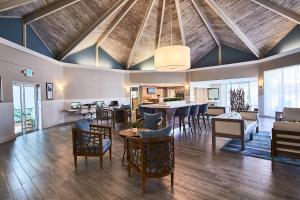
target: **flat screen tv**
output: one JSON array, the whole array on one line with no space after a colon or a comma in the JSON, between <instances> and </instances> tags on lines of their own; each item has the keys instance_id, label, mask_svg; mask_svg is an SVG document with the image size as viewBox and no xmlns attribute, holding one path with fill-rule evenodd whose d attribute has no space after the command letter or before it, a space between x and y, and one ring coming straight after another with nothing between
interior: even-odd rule
<instances>
[{"instance_id":1,"label":"flat screen tv","mask_svg":"<svg viewBox=\"0 0 300 200\"><path fill-rule=\"evenodd\" d=\"M219 100L219 88L208 88L208 100Z\"/></svg>"},{"instance_id":2,"label":"flat screen tv","mask_svg":"<svg viewBox=\"0 0 300 200\"><path fill-rule=\"evenodd\" d=\"M155 88L151 87L149 88L147 88L147 93L150 94L154 94L155 92Z\"/></svg>"}]
</instances>

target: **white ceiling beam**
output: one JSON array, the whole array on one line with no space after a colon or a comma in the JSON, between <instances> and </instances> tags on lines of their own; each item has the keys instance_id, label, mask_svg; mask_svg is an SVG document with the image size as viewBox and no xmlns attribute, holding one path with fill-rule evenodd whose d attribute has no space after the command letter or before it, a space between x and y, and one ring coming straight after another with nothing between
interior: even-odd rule
<instances>
[{"instance_id":1,"label":"white ceiling beam","mask_svg":"<svg viewBox=\"0 0 300 200\"><path fill-rule=\"evenodd\" d=\"M300 24L300 15L293 12L285 8L284 8L277 4L268 0L251 0L251 1L272 11L294 22L298 24Z\"/></svg>"},{"instance_id":2,"label":"white ceiling beam","mask_svg":"<svg viewBox=\"0 0 300 200\"><path fill-rule=\"evenodd\" d=\"M131 50L128 61L127 62L127 70L130 67L133 57L136 47L140 39L146 25L149 17L151 13L151 11L155 2L155 0L151 0L151 1L148 7L144 17L142 23L140 27L137 35L135 39L134 44Z\"/></svg>"},{"instance_id":3,"label":"white ceiling beam","mask_svg":"<svg viewBox=\"0 0 300 200\"><path fill-rule=\"evenodd\" d=\"M222 9L220 9L216 2L213 0L206 0L206 1L209 5L216 13L227 25L227 26L231 28L232 30L241 40L251 51L257 58L261 57L261 53L259 51L254 45L248 38L239 28L226 14Z\"/></svg>"},{"instance_id":4,"label":"white ceiling beam","mask_svg":"<svg viewBox=\"0 0 300 200\"><path fill-rule=\"evenodd\" d=\"M181 11L180 4L179 0L175 0L175 4L178 18L180 30L182 42L183 45L186 45L185 35L182 21L182 16Z\"/></svg>"},{"instance_id":5,"label":"white ceiling beam","mask_svg":"<svg viewBox=\"0 0 300 200\"><path fill-rule=\"evenodd\" d=\"M28 4L33 2L33 0L8 0L4 1L6 0L2 1L4 0L0 1L0 12L1 12L11 9L21 6Z\"/></svg>"},{"instance_id":6,"label":"white ceiling beam","mask_svg":"<svg viewBox=\"0 0 300 200\"><path fill-rule=\"evenodd\" d=\"M60 60L64 59L71 51L95 29L102 24L117 11L128 1L126 0L119 0L111 7L100 17L90 26L82 32L80 36L67 47L57 58Z\"/></svg>"},{"instance_id":7,"label":"white ceiling beam","mask_svg":"<svg viewBox=\"0 0 300 200\"><path fill-rule=\"evenodd\" d=\"M219 47L221 46L221 43L218 37L213 28L206 15L204 10L199 6L195 3L195 0L191 0L193 5L195 8L198 14L203 21L211 35L214 40Z\"/></svg>"},{"instance_id":8,"label":"white ceiling beam","mask_svg":"<svg viewBox=\"0 0 300 200\"><path fill-rule=\"evenodd\" d=\"M157 48L161 47L160 46L162 31L162 29L164 17L165 8L166 0L163 0L163 2L161 14L160 25L159 30L159 34L157 44Z\"/></svg>"},{"instance_id":9,"label":"white ceiling beam","mask_svg":"<svg viewBox=\"0 0 300 200\"><path fill-rule=\"evenodd\" d=\"M40 19L49 15L64 8L80 1L81 0L63 0L50 4L47 6L41 8L36 11L35 11L24 16L23 17L23 23L25 24L29 24Z\"/></svg>"},{"instance_id":10,"label":"white ceiling beam","mask_svg":"<svg viewBox=\"0 0 300 200\"><path fill-rule=\"evenodd\" d=\"M97 47L101 46L104 41L108 36L120 22L131 9L135 4L137 1L138 0L133 0L127 4L121 11L120 13L114 20L101 36L98 40L96 44L96 48Z\"/></svg>"}]
</instances>

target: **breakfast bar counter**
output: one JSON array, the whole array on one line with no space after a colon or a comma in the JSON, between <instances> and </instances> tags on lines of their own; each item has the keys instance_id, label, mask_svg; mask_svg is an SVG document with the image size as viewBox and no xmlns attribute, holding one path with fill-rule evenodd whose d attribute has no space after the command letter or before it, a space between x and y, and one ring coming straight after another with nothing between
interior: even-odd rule
<instances>
[{"instance_id":1,"label":"breakfast bar counter","mask_svg":"<svg viewBox=\"0 0 300 200\"><path fill-rule=\"evenodd\" d=\"M172 126L173 122L173 119L176 109L182 107L197 105L203 105L206 103L193 103L195 102L188 103L184 101L176 101L172 102L166 102L158 104L153 104L143 105L140 107L145 107L154 109L156 113L161 112L163 117L163 121L162 123L163 127Z\"/></svg>"}]
</instances>

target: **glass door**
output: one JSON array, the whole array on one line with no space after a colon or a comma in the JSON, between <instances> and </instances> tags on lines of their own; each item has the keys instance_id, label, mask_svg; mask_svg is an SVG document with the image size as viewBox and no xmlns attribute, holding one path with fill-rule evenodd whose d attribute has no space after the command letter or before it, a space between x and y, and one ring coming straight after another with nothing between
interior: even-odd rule
<instances>
[{"instance_id":1,"label":"glass door","mask_svg":"<svg viewBox=\"0 0 300 200\"><path fill-rule=\"evenodd\" d=\"M39 120L39 116L38 111L39 111L38 100L38 85L34 84L17 83L13 85L13 89L14 111L14 115L15 131L16 135L18 135L34 131L38 129Z\"/></svg>"}]
</instances>

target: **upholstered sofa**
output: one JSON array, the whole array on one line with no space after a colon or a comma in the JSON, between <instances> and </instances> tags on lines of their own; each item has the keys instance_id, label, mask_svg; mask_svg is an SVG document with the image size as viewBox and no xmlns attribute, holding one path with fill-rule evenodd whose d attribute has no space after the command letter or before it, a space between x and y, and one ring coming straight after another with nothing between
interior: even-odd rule
<instances>
[{"instance_id":1,"label":"upholstered sofa","mask_svg":"<svg viewBox=\"0 0 300 200\"><path fill-rule=\"evenodd\" d=\"M274 122L272 132L272 156L273 158L277 156L286 156L296 158L300 158L300 108L284 108L282 113L282 117L278 118L276 122Z\"/></svg>"},{"instance_id":2,"label":"upholstered sofa","mask_svg":"<svg viewBox=\"0 0 300 200\"><path fill-rule=\"evenodd\" d=\"M254 130L259 131L258 129L259 125L258 116L257 112L249 111L242 111L244 112L236 113L234 112L230 113L226 113L212 118L212 143L214 150L216 146L216 137L223 137L228 138L237 139L241 140L241 150L243 151L245 148L245 141L248 135L249 136L251 141L253 138L253 134Z\"/></svg>"}]
</instances>

